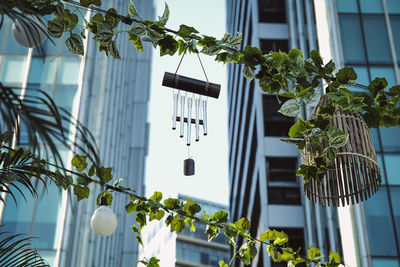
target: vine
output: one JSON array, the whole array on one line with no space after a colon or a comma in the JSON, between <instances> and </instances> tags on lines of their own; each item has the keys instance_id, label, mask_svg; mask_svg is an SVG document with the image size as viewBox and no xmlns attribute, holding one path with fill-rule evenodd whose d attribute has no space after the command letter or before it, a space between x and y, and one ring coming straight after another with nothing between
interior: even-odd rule
<instances>
[{"instance_id":1,"label":"vine","mask_svg":"<svg viewBox=\"0 0 400 267\"><path fill-rule=\"evenodd\" d=\"M281 51L264 53L258 48L250 46L242 47L242 33L232 35L227 33L220 39L199 33L195 28L182 24L177 31L165 27L169 17L169 9L166 4L162 15L156 20L142 19L131 1L127 9L127 16L121 15L114 9L102 10L100 0L82 0L78 2L71 0L1 0L0 16L6 14L5 10L18 10L23 14L40 16L53 15L47 24L48 34L56 39L66 34L70 35L65 42L66 48L74 54L84 55L83 39L87 38L87 31L91 32L100 52L117 59L121 59L116 40L119 34L128 34L128 39L138 51L143 52L143 42L151 42L155 48L160 47L160 56L187 53L202 53L214 57L217 62L238 64L242 65L243 74L249 81L256 79L260 88L265 92L287 99L278 112L294 118L300 114L305 105L313 105L323 98L328 98L328 104L317 111L314 117L309 120L300 119L289 130L289 138L281 140L297 146L301 155L307 144L312 158L298 167L297 175L302 176L305 182L314 179L319 180L331 169L339 148L347 143L348 135L330 124L329 120L336 110L354 110L362 114L368 127L372 128L398 126L400 122L400 84L387 89L388 82L383 78L376 78L367 86L360 86L355 83L357 76L353 69L345 67L337 71L333 60L325 64L318 51L311 51L309 59L304 59L300 49L293 49L286 53ZM206 223L209 239L213 238L223 230L235 250L234 256L249 264L256 254L255 242L260 242L267 245L267 250L274 261L286 260L293 265L302 262L309 264L314 262L324 266L338 266L340 261L338 254L331 252L327 263L320 262L321 252L312 246L308 251L307 256L300 256L299 250L294 250L285 246L288 240L286 234L272 230L265 232L258 238L252 237L248 232L251 223L245 218L233 223L228 223L226 214L221 212L201 217L194 216L200 211L197 203L190 200L167 199L162 203L162 195L158 191L149 199L135 195L133 190L119 185L120 179L113 185L107 184L112 180L111 168L98 168L94 165L85 173L87 169L86 157L76 155L71 163L77 170L76 184L70 176L65 176L59 172L51 175L63 177L54 181L65 188L72 187L79 200L89 197L90 191L88 183L100 183L107 188L102 194L111 205L113 192L127 194L132 198L127 205L127 212L136 212L137 226L132 226L132 230L137 233L137 241L141 244L140 230L146 225L148 216L149 220L160 219L167 215L166 223L172 231L180 231L187 225L192 229L194 221ZM80 17L66 5L73 6L75 10L81 8L92 10L93 14L81 30L77 25ZM158 266L158 259L152 259L141 261L149 266ZM242 246L238 247L234 240L238 235L247 240ZM363 92L353 92L348 89L352 86L362 87ZM128 29L117 30L120 23L128 25ZM219 266L228 266L222 261ZM320 93L324 87L327 93Z\"/></svg>"}]
</instances>

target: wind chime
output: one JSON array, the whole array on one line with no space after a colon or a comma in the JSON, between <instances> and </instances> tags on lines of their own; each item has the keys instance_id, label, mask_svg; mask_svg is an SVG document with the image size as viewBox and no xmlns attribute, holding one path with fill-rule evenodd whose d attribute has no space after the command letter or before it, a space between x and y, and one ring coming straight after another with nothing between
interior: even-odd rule
<instances>
[{"instance_id":1,"label":"wind chime","mask_svg":"<svg viewBox=\"0 0 400 267\"><path fill-rule=\"evenodd\" d=\"M189 148L191 144L191 134L192 123L195 127L195 140L197 143L200 139L200 125L203 129L203 135L206 136L208 132L207 125L207 107L208 97L218 98L220 91L220 84L210 83L207 76L199 55L197 54L199 61L206 79L206 81L196 79L177 74L185 54L184 53L179 63L175 73L165 72L164 75L162 85L168 87L173 88L173 105L172 130L177 130L177 124L179 121L179 134L180 138L184 138L185 134L185 123L186 125L186 143L188 147L188 158L184 160L184 176L190 176L195 174L195 162L190 156ZM194 105L194 117L193 114L193 103Z\"/></svg>"}]
</instances>

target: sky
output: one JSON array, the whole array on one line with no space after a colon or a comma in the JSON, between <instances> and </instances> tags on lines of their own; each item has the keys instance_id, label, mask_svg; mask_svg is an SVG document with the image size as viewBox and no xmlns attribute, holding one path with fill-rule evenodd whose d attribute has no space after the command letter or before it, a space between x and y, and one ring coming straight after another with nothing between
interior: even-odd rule
<instances>
[{"instance_id":1,"label":"sky","mask_svg":"<svg viewBox=\"0 0 400 267\"><path fill-rule=\"evenodd\" d=\"M146 195L150 195L155 191L161 191L166 196L174 196L178 193L223 204L228 206L228 157L227 112L226 87L226 66L215 61L213 57L200 55L203 64L210 82L221 84L221 90L219 99L208 98L208 135L203 137L201 128L200 142L195 142L193 137L189 155L195 160L195 176L183 176L183 162L188 156L188 150L186 144L186 138L179 138L179 127L174 132L171 128L173 104L172 89L161 85L164 72L175 72L180 59L179 55L160 57L158 49L154 50L149 111L150 132L149 141L149 153L146 161ZM170 17L167 24L168 28L178 30L179 25L183 24L194 27L201 33L221 38L225 32L225 0L205 0L201 1L187 0L167 0L170 12ZM205 80L201 67L196 55L186 55L179 69L178 74L198 79ZM157 16L161 16L164 9L164 1L155 0ZM191 131L194 132L194 124Z\"/></svg>"}]
</instances>

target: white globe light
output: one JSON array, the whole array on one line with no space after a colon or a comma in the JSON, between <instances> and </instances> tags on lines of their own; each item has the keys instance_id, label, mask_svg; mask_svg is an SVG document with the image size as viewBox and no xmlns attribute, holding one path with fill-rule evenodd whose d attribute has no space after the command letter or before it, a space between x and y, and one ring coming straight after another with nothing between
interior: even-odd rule
<instances>
[{"instance_id":1,"label":"white globe light","mask_svg":"<svg viewBox=\"0 0 400 267\"><path fill-rule=\"evenodd\" d=\"M12 29L12 32L15 39L19 44L25 47L31 48L36 47L43 43L47 36L47 30L44 24L37 19L15 19Z\"/></svg>"},{"instance_id":2,"label":"white globe light","mask_svg":"<svg viewBox=\"0 0 400 267\"><path fill-rule=\"evenodd\" d=\"M118 223L116 215L113 212L109 207L105 206L99 206L101 207L97 208L91 218L90 225L92 229L97 235L104 236L108 236L112 234L113 234L117 227Z\"/></svg>"}]
</instances>

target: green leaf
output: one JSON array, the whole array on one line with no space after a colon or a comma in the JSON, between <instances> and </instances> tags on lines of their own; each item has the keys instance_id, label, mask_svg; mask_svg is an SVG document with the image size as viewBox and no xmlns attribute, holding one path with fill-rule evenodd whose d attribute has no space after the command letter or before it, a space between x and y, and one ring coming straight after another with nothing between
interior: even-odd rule
<instances>
[{"instance_id":1,"label":"green leaf","mask_svg":"<svg viewBox=\"0 0 400 267\"><path fill-rule=\"evenodd\" d=\"M60 1L56 6L53 12L55 16L59 17L63 17L65 12L64 11L64 6Z\"/></svg>"},{"instance_id":2,"label":"green leaf","mask_svg":"<svg viewBox=\"0 0 400 267\"><path fill-rule=\"evenodd\" d=\"M109 190L105 190L102 194L101 192L97 197L96 201L97 205L100 205L101 201L101 199L103 196L106 200L108 206L110 206L111 205L113 200L113 196Z\"/></svg>"},{"instance_id":3,"label":"green leaf","mask_svg":"<svg viewBox=\"0 0 400 267\"><path fill-rule=\"evenodd\" d=\"M262 52L259 48L255 47L248 46L244 47L246 48L243 51L243 61L247 66L254 67L257 65L261 65L262 64L266 61L265 56L264 58Z\"/></svg>"},{"instance_id":4,"label":"green leaf","mask_svg":"<svg viewBox=\"0 0 400 267\"><path fill-rule=\"evenodd\" d=\"M253 80L255 78L255 74L252 68L248 66L245 66L243 70L243 73L245 77L249 82Z\"/></svg>"},{"instance_id":5,"label":"green leaf","mask_svg":"<svg viewBox=\"0 0 400 267\"><path fill-rule=\"evenodd\" d=\"M91 181L91 180L87 178L89 177L84 176L78 176L77 178L77 182L78 184L83 186L87 186Z\"/></svg>"},{"instance_id":6,"label":"green leaf","mask_svg":"<svg viewBox=\"0 0 400 267\"><path fill-rule=\"evenodd\" d=\"M84 54L84 49L82 37L76 34L71 34L69 38L67 40L66 38L65 44L68 50L73 53L75 54L82 55Z\"/></svg>"},{"instance_id":7,"label":"green leaf","mask_svg":"<svg viewBox=\"0 0 400 267\"><path fill-rule=\"evenodd\" d=\"M242 44L243 36L244 35L240 32L238 32L231 38L230 42L232 45L237 46L241 44Z\"/></svg>"},{"instance_id":8,"label":"green leaf","mask_svg":"<svg viewBox=\"0 0 400 267\"><path fill-rule=\"evenodd\" d=\"M234 223L234 224L238 229L243 230L250 230L251 226L250 222L246 217L245 219L244 217L239 220L235 222Z\"/></svg>"},{"instance_id":9,"label":"green leaf","mask_svg":"<svg viewBox=\"0 0 400 267\"><path fill-rule=\"evenodd\" d=\"M275 246L271 245L267 245L267 251L271 257L274 262L281 262L282 258L282 255Z\"/></svg>"},{"instance_id":10,"label":"green leaf","mask_svg":"<svg viewBox=\"0 0 400 267\"><path fill-rule=\"evenodd\" d=\"M88 172L88 176L90 176L90 177L94 175L95 173L95 164L92 164L92 165L89 170Z\"/></svg>"},{"instance_id":11,"label":"green leaf","mask_svg":"<svg viewBox=\"0 0 400 267\"><path fill-rule=\"evenodd\" d=\"M166 35L164 38L158 41L158 45L160 46L160 56L169 55L174 55L178 49L179 45L177 41L170 35Z\"/></svg>"},{"instance_id":12,"label":"green leaf","mask_svg":"<svg viewBox=\"0 0 400 267\"><path fill-rule=\"evenodd\" d=\"M170 14L168 5L167 4L166 2L165 5L164 11L162 17L159 17L159 21L161 25L161 26L165 26L169 18L169 14Z\"/></svg>"},{"instance_id":13,"label":"green leaf","mask_svg":"<svg viewBox=\"0 0 400 267\"><path fill-rule=\"evenodd\" d=\"M187 215L192 216L193 216L197 213L200 212L201 208L199 204L198 206L198 202L192 200L188 198L184 200L183 205L183 209Z\"/></svg>"},{"instance_id":14,"label":"green leaf","mask_svg":"<svg viewBox=\"0 0 400 267\"><path fill-rule=\"evenodd\" d=\"M185 225L184 221L181 219L179 215L174 215L170 225L171 229L170 227L171 232L180 232L184 229Z\"/></svg>"},{"instance_id":15,"label":"green leaf","mask_svg":"<svg viewBox=\"0 0 400 267\"><path fill-rule=\"evenodd\" d=\"M400 95L400 85L398 85L391 87L389 90L389 92L395 95Z\"/></svg>"},{"instance_id":16,"label":"green leaf","mask_svg":"<svg viewBox=\"0 0 400 267\"><path fill-rule=\"evenodd\" d=\"M302 60L303 56L302 51L300 49L294 48L290 50L288 55L290 56L288 57L293 59L296 58L301 58Z\"/></svg>"},{"instance_id":17,"label":"green leaf","mask_svg":"<svg viewBox=\"0 0 400 267\"><path fill-rule=\"evenodd\" d=\"M354 69L349 67L345 67L341 69L336 74L336 76L337 80L342 84L350 84L356 80L357 79L357 75L354 70Z\"/></svg>"},{"instance_id":18,"label":"green leaf","mask_svg":"<svg viewBox=\"0 0 400 267\"><path fill-rule=\"evenodd\" d=\"M123 183L123 178L118 178L113 184L114 187L118 186L122 181Z\"/></svg>"},{"instance_id":19,"label":"green leaf","mask_svg":"<svg viewBox=\"0 0 400 267\"><path fill-rule=\"evenodd\" d=\"M304 180L304 182L308 182L311 179L317 178L317 174L318 170L315 166L310 166L305 164L301 164L303 165L300 165L298 170L296 174L298 176L303 176Z\"/></svg>"},{"instance_id":20,"label":"green leaf","mask_svg":"<svg viewBox=\"0 0 400 267\"><path fill-rule=\"evenodd\" d=\"M59 38L63 35L65 28L66 28L64 23L62 21L58 20L52 20L48 22L48 31L49 35L55 38Z\"/></svg>"},{"instance_id":21,"label":"green leaf","mask_svg":"<svg viewBox=\"0 0 400 267\"><path fill-rule=\"evenodd\" d=\"M164 217L165 213L163 210L158 210L155 212L150 212L149 219L151 221L155 219L160 220Z\"/></svg>"},{"instance_id":22,"label":"green leaf","mask_svg":"<svg viewBox=\"0 0 400 267\"><path fill-rule=\"evenodd\" d=\"M107 46L111 42L114 35L114 32L112 30L108 29L105 29L95 34L96 35L92 38L97 41L101 44Z\"/></svg>"},{"instance_id":23,"label":"green leaf","mask_svg":"<svg viewBox=\"0 0 400 267\"><path fill-rule=\"evenodd\" d=\"M286 116L291 117L295 117L300 113L301 109L301 102L296 99L289 99L284 103L278 111L280 113Z\"/></svg>"},{"instance_id":24,"label":"green leaf","mask_svg":"<svg viewBox=\"0 0 400 267\"><path fill-rule=\"evenodd\" d=\"M280 93L279 96L294 99L292 98L296 98L296 95L294 93L288 92L282 92L284 93Z\"/></svg>"},{"instance_id":25,"label":"green leaf","mask_svg":"<svg viewBox=\"0 0 400 267\"><path fill-rule=\"evenodd\" d=\"M145 35L146 31L146 26L141 23L137 23L135 24L129 29L129 33L136 35L140 37Z\"/></svg>"},{"instance_id":26,"label":"green leaf","mask_svg":"<svg viewBox=\"0 0 400 267\"><path fill-rule=\"evenodd\" d=\"M311 261L316 261L323 257L322 253L321 252L318 248L316 248L311 245L309 249L308 250L308 259L313 260Z\"/></svg>"},{"instance_id":27,"label":"green leaf","mask_svg":"<svg viewBox=\"0 0 400 267\"><path fill-rule=\"evenodd\" d=\"M343 134L329 139L329 145L336 148L339 148L343 146L348 142L349 136L348 134Z\"/></svg>"},{"instance_id":28,"label":"green leaf","mask_svg":"<svg viewBox=\"0 0 400 267\"><path fill-rule=\"evenodd\" d=\"M129 36L128 40L133 42L134 45L137 50L138 51L143 52L143 45L141 41L140 37L137 36L133 34L129 34Z\"/></svg>"},{"instance_id":29,"label":"green leaf","mask_svg":"<svg viewBox=\"0 0 400 267\"><path fill-rule=\"evenodd\" d=\"M108 50L111 56L112 56L117 59L121 60L121 59L118 49L116 45L116 41L114 40L108 43Z\"/></svg>"},{"instance_id":30,"label":"green leaf","mask_svg":"<svg viewBox=\"0 0 400 267\"><path fill-rule=\"evenodd\" d=\"M331 249L329 256L329 263L340 263L340 257L338 253L334 252Z\"/></svg>"},{"instance_id":31,"label":"green leaf","mask_svg":"<svg viewBox=\"0 0 400 267\"><path fill-rule=\"evenodd\" d=\"M88 165L87 161L86 160L86 156L80 155L76 155L72 158L71 163L71 165L75 167L80 172L85 170Z\"/></svg>"},{"instance_id":32,"label":"green leaf","mask_svg":"<svg viewBox=\"0 0 400 267\"><path fill-rule=\"evenodd\" d=\"M218 262L219 266L220 267L229 267L229 265L223 261L222 260Z\"/></svg>"},{"instance_id":33,"label":"green leaf","mask_svg":"<svg viewBox=\"0 0 400 267\"><path fill-rule=\"evenodd\" d=\"M375 78L370 84L368 87L368 89L373 96L375 97L379 94L378 93L382 91L387 87L388 83L386 79L384 78Z\"/></svg>"},{"instance_id":34,"label":"green leaf","mask_svg":"<svg viewBox=\"0 0 400 267\"><path fill-rule=\"evenodd\" d=\"M305 94L302 98L305 104L310 105L316 105L320 99L321 98L321 94L320 90L316 90L314 89Z\"/></svg>"},{"instance_id":35,"label":"green leaf","mask_svg":"<svg viewBox=\"0 0 400 267\"><path fill-rule=\"evenodd\" d=\"M99 6L101 5L101 1L99 0L80 0L80 4L85 7L87 7L92 4L95 5Z\"/></svg>"},{"instance_id":36,"label":"green leaf","mask_svg":"<svg viewBox=\"0 0 400 267\"><path fill-rule=\"evenodd\" d=\"M154 257L151 257L149 261L146 265L148 266L146 267L160 267L160 265L158 264L160 261L160 260Z\"/></svg>"},{"instance_id":37,"label":"green leaf","mask_svg":"<svg viewBox=\"0 0 400 267\"><path fill-rule=\"evenodd\" d=\"M179 207L180 203L180 201L178 199L174 198L169 198L165 200L164 201L164 206L169 209L173 209L177 207Z\"/></svg>"},{"instance_id":38,"label":"green leaf","mask_svg":"<svg viewBox=\"0 0 400 267\"><path fill-rule=\"evenodd\" d=\"M213 216L213 217L217 222L222 223L226 223L228 220L228 213L224 211L220 210L220 211L215 212Z\"/></svg>"},{"instance_id":39,"label":"green leaf","mask_svg":"<svg viewBox=\"0 0 400 267\"><path fill-rule=\"evenodd\" d=\"M137 204L132 201L130 201L125 207L126 210L128 214L133 212L136 211Z\"/></svg>"},{"instance_id":40,"label":"green leaf","mask_svg":"<svg viewBox=\"0 0 400 267\"><path fill-rule=\"evenodd\" d=\"M96 176L99 177L102 182L105 183L109 182L113 177L112 172L112 168L110 167L111 168L100 167L96 172Z\"/></svg>"},{"instance_id":41,"label":"green leaf","mask_svg":"<svg viewBox=\"0 0 400 267\"><path fill-rule=\"evenodd\" d=\"M157 202L160 202L162 199L162 193L160 192L156 192L158 191L154 192L152 196L151 195L150 199L155 201Z\"/></svg>"},{"instance_id":42,"label":"green leaf","mask_svg":"<svg viewBox=\"0 0 400 267\"><path fill-rule=\"evenodd\" d=\"M299 149L300 150L304 149L305 145L305 140L302 138L288 138L284 139L280 139L282 142L286 142L287 143L296 145Z\"/></svg>"},{"instance_id":43,"label":"green leaf","mask_svg":"<svg viewBox=\"0 0 400 267\"><path fill-rule=\"evenodd\" d=\"M74 188L74 194L77 196L78 200L79 201L83 199L88 198L90 193L90 189L88 187L84 186L75 185Z\"/></svg>"},{"instance_id":44,"label":"green leaf","mask_svg":"<svg viewBox=\"0 0 400 267\"><path fill-rule=\"evenodd\" d=\"M180 26L180 27L178 31L178 36L179 34L182 38L186 39L189 38L192 33L200 33L194 28L183 24L181 25Z\"/></svg>"},{"instance_id":45,"label":"green leaf","mask_svg":"<svg viewBox=\"0 0 400 267\"><path fill-rule=\"evenodd\" d=\"M306 121L300 118L298 118L299 122L292 125L290 129L289 130L289 136L292 138L303 138L303 134L307 129L311 129L315 126L308 121Z\"/></svg>"},{"instance_id":46,"label":"green leaf","mask_svg":"<svg viewBox=\"0 0 400 267\"><path fill-rule=\"evenodd\" d=\"M130 1L128 8L128 14L129 16L134 18L137 17L138 17L138 13L134 4L131 0Z\"/></svg>"},{"instance_id":47,"label":"green leaf","mask_svg":"<svg viewBox=\"0 0 400 267\"><path fill-rule=\"evenodd\" d=\"M323 65L323 61L318 50L312 50L310 54L311 58L317 67L321 67Z\"/></svg>"},{"instance_id":48,"label":"green leaf","mask_svg":"<svg viewBox=\"0 0 400 267\"><path fill-rule=\"evenodd\" d=\"M136 221L139 225L140 229L141 229L147 224L146 215L141 212L138 212L136 215Z\"/></svg>"},{"instance_id":49,"label":"green leaf","mask_svg":"<svg viewBox=\"0 0 400 267\"><path fill-rule=\"evenodd\" d=\"M323 152L323 156L329 161L327 162L333 162L335 159L337 155L338 151L339 150L335 147L332 146L325 148Z\"/></svg>"},{"instance_id":50,"label":"green leaf","mask_svg":"<svg viewBox=\"0 0 400 267\"><path fill-rule=\"evenodd\" d=\"M216 46L212 45L214 46L204 47L201 51L202 53L210 56L216 55L220 52L221 48L218 46Z\"/></svg>"}]
</instances>

